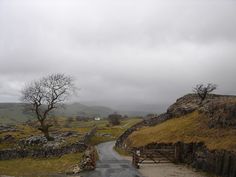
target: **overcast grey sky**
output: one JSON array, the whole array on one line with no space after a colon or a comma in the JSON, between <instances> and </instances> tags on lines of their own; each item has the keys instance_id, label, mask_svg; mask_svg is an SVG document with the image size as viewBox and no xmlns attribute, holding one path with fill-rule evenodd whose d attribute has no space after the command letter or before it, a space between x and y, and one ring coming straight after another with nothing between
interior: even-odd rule
<instances>
[{"instance_id":1,"label":"overcast grey sky","mask_svg":"<svg viewBox=\"0 0 236 177\"><path fill-rule=\"evenodd\" d=\"M24 84L32 80L48 74L58 72L72 75L76 80L76 84L81 89L78 97L73 99L83 102L92 102L98 104L110 106L125 105L169 103L192 90L192 87L198 83L214 82L218 85L218 93L227 94L236 94L236 1L224 0L36 0L0 0L0 102L12 102L19 101L20 91Z\"/></svg>"}]
</instances>

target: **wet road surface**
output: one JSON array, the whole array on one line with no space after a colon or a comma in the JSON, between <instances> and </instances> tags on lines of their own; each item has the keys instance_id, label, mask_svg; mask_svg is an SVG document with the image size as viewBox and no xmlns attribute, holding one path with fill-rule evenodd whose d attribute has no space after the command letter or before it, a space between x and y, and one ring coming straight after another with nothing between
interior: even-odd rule
<instances>
[{"instance_id":1,"label":"wet road surface","mask_svg":"<svg viewBox=\"0 0 236 177\"><path fill-rule=\"evenodd\" d=\"M97 161L96 169L93 171L82 173L79 175L82 177L142 177L142 175L134 168L130 162L124 159L118 154L113 150L113 147L115 142L113 140L112 142L108 142L100 144L99 144L97 148L99 156L99 161Z\"/></svg>"}]
</instances>

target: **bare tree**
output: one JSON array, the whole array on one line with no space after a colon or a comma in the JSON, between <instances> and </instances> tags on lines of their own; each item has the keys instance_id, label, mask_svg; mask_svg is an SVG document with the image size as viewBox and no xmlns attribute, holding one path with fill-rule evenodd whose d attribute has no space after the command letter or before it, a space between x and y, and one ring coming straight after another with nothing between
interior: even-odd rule
<instances>
[{"instance_id":1,"label":"bare tree","mask_svg":"<svg viewBox=\"0 0 236 177\"><path fill-rule=\"evenodd\" d=\"M204 84L200 84L196 85L193 89L194 93L196 93L199 97L201 100L200 104L204 101L208 94L214 91L217 87L217 85L210 83L209 83L205 85Z\"/></svg>"},{"instance_id":2,"label":"bare tree","mask_svg":"<svg viewBox=\"0 0 236 177\"><path fill-rule=\"evenodd\" d=\"M27 85L25 87L22 91L22 101L23 101L30 104L28 104L30 110L35 114L40 124L40 128L38 129L43 132L45 137L49 140L53 140L53 138L49 136L49 128L53 126L53 125L46 123L45 119L46 120L51 112L63 103L75 90L72 77L64 75L65 74L53 74L46 77L41 78L40 80L34 81Z\"/></svg>"}]
</instances>

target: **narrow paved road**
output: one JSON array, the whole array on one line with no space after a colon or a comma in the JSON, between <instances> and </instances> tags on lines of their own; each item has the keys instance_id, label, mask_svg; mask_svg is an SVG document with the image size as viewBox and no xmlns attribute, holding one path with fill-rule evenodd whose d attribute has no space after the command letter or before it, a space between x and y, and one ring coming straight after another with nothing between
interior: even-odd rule
<instances>
[{"instance_id":1,"label":"narrow paved road","mask_svg":"<svg viewBox=\"0 0 236 177\"><path fill-rule=\"evenodd\" d=\"M83 173L80 174L81 177L142 177L142 176L132 165L129 161L125 160L118 154L113 150L113 147L115 142L114 141L112 142L108 142L100 144L99 144L97 148L99 156L99 161L97 161L97 166L95 170L96 171L94 171Z\"/></svg>"}]
</instances>

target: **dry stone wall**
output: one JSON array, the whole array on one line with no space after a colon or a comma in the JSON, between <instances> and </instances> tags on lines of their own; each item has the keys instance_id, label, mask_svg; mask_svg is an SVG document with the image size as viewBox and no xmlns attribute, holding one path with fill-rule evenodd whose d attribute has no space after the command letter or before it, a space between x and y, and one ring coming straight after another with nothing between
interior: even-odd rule
<instances>
[{"instance_id":1,"label":"dry stone wall","mask_svg":"<svg viewBox=\"0 0 236 177\"><path fill-rule=\"evenodd\" d=\"M86 133L82 140L80 140L76 143L61 147L54 148L52 147L45 148L29 149L13 149L1 150L0 153L0 160L6 160L18 158L32 157L36 158L53 157L59 157L65 154L78 152L82 152L86 150L88 146L87 145L87 144L92 136L94 136L94 135L96 131L96 127L94 127L90 132Z\"/></svg>"}]
</instances>

